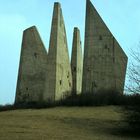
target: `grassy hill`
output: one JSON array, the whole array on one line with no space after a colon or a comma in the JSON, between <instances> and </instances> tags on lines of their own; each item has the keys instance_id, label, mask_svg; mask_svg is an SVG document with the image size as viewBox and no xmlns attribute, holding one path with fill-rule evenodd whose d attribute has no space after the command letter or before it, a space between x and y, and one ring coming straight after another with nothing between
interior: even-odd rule
<instances>
[{"instance_id":1,"label":"grassy hill","mask_svg":"<svg viewBox=\"0 0 140 140\"><path fill-rule=\"evenodd\" d=\"M124 121L123 120L123 113L121 107L111 106L107 106L105 107L60 107L45 109L39 109L41 110L33 109L19 110L0 112L0 140L135 140L136 138L125 135L124 135L118 131L126 125Z\"/></svg>"}]
</instances>

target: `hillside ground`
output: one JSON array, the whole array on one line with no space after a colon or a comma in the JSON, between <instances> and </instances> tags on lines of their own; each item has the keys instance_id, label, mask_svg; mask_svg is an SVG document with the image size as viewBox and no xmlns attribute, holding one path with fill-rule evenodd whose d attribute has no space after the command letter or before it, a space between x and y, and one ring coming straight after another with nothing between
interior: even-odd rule
<instances>
[{"instance_id":1,"label":"hillside ground","mask_svg":"<svg viewBox=\"0 0 140 140\"><path fill-rule=\"evenodd\" d=\"M31 109L19 110L0 112L0 140L134 140L139 139L119 132L126 125L127 125L123 120L123 110L118 106L106 106L104 107L60 107L45 109Z\"/></svg>"}]
</instances>

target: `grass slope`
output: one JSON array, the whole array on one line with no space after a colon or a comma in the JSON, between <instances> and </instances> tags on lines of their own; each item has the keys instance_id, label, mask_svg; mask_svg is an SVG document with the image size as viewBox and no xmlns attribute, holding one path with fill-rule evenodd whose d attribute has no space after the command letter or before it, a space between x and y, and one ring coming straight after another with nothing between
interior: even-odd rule
<instances>
[{"instance_id":1,"label":"grass slope","mask_svg":"<svg viewBox=\"0 0 140 140\"><path fill-rule=\"evenodd\" d=\"M132 137L121 135L117 130L124 126L125 124L122 119L123 114L121 110L121 107L109 106L105 106L107 107L59 107L46 109L34 110L29 109L25 110L19 110L0 112L0 140L134 140L137 139Z\"/></svg>"}]
</instances>

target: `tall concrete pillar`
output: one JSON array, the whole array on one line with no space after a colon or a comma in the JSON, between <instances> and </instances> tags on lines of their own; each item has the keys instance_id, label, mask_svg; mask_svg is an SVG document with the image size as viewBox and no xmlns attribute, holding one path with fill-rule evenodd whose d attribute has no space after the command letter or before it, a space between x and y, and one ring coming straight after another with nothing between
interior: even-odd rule
<instances>
[{"instance_id":1,"label":"tall concrete pillar","mask_svg":"<svg viewBox=\"0 0 140 140\"><path fill-rule=\"evenodd\" d=\"M82 53L81 44L80 33L79 29L75 27L74 29L73 36L73 42L72 51L71 62L72 76L73 84L73 88L72 92L75 94L79 94L81 93L82 85L82 72L83 64Z\"/></svg>"},{"instance_id":2,"label":"tall concrete pillar","mask_svg":"<svg viewBox=\"0 0 140 140\"><path fill-rule=\"evenodd\" d=\"M19 69L17 85L16 94L15 103L34 102L42 101L43 99L43 93L45 80L47 61L47 53L43 43L37 30L35 26L34 26L27 29L23 32L23 36L21 52Z\"/></svg>"},{"instance_id":3,"label":"tall concrete pillar","mask_svg":"<svg viewBox=\"0 0 140 140\"><path fill-rule=\"evenodd\" d=\"M124 84L125 80L125 76L127 63L127 57L117 41L112 34L98 13L90 1L91 0L87 0L86 7L86 15L85 30L85 34L84 55L83 70L82 91L84 93L93 93L102 90L114 90L123 93Z\"/></svg>"},{"instance_id":4,"label":"tall concrete pillar","mask_svg":"<svg viewBox=\"0 0 140 140\"><path fill-rule=\"evenodd\" d=\"M47 68L45 88L44 96L44 100L46 101L51 100L51 101L58 100L62 98L66 95L71 93L72 87L72 77L70 64L68 50L67 43L67 39L66 35L65 26L63 18L62 11L60 4L57 1L54 5L54 8L52 21L51 34L50 39L49 50L47 60Z\"/></svg>"}]
</instances>

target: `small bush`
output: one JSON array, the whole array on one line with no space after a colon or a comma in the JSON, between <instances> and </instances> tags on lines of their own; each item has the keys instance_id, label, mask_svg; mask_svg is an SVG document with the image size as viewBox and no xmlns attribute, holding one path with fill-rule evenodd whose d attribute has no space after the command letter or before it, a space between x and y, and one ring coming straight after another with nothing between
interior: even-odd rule
<instances>
[{"instance_id":1,"label":"small bush","mask_svg":"<svg viewBox=\"0 0 140 140\"><path fill-rule=\"evenodd\" d=\"M8 105L0 105L0 111L4 111L13 110L15 109L14 105L6 104Z\"/></svg>"},{"instance_id":2,"label":"small bush","mask_svg":"<svg viewBox=\"0 0 140 140\"><path fill-rule=\"evenodd\" d=\"M12 110L17 109L26 109L30 108L37 109L53 107L58 106L99 106L114 105L131 106L135 106L139 105L140 107L140 96L139 94L127 95L120 94L116 92L112 91L101 91L97 93L93 93L77 94L79 95L74 94L67 96L59 101L53 102L25 102L17 103L13 105L10 105L0 106L0 111Z\"/></svg>"},{"instance_id":3,"label":"small bush","mask_svg":"<svg viewBox=\"0 0 140 140\"><path fill-rule=\"evenodd\" d=\"M56 106L56 103L54 102L45 102L41 101L43 102L26 102L18 103L14 104L14 107L18 109L36 109L47 108Z\"/></svg>"},{"instance_id":4,"label":"small bush","mask_svg":"<svg viewBox=\"0 0 140 140\"><path fill-rule=\"evenodd\" d=\"M140 105L134 105L134 104L130 106L125 106L124 109L125 114L124 119L124 121L128 124L127 128L125 128L126 131L131 134L140 136L140 132L139 134L140 130Z\"/></svg>"},{"instance_id":5,"label":"small bush","mask_svg":"<svg viewBox=\"0 0 140 140\"><path fill-rule=\"evenodd\" d=\"M21 103L17 103L12 105L1 105L0 108L0 113L2 111L6 111L20 109L39 109L46 108L55 107L57 105L56 102L46 102L48 103L44 102L19 102Z\"/></svg>"},{"instance_id":6,"label":"small bush","mask_svg":"<svg viewBox=\"0 0 140 140\"><path fill-rule=\"evenodd\" d=\"M77 95L73 94L70 96L68 96L64 99L60 100L59 104L61 105L72 106L96 106L111 105L120 105L124 103L124 95L122 95L118 93L111 91L101 91L103 92L95 93L89 93L81 94Z\"/></svg>"}]
</instances>

